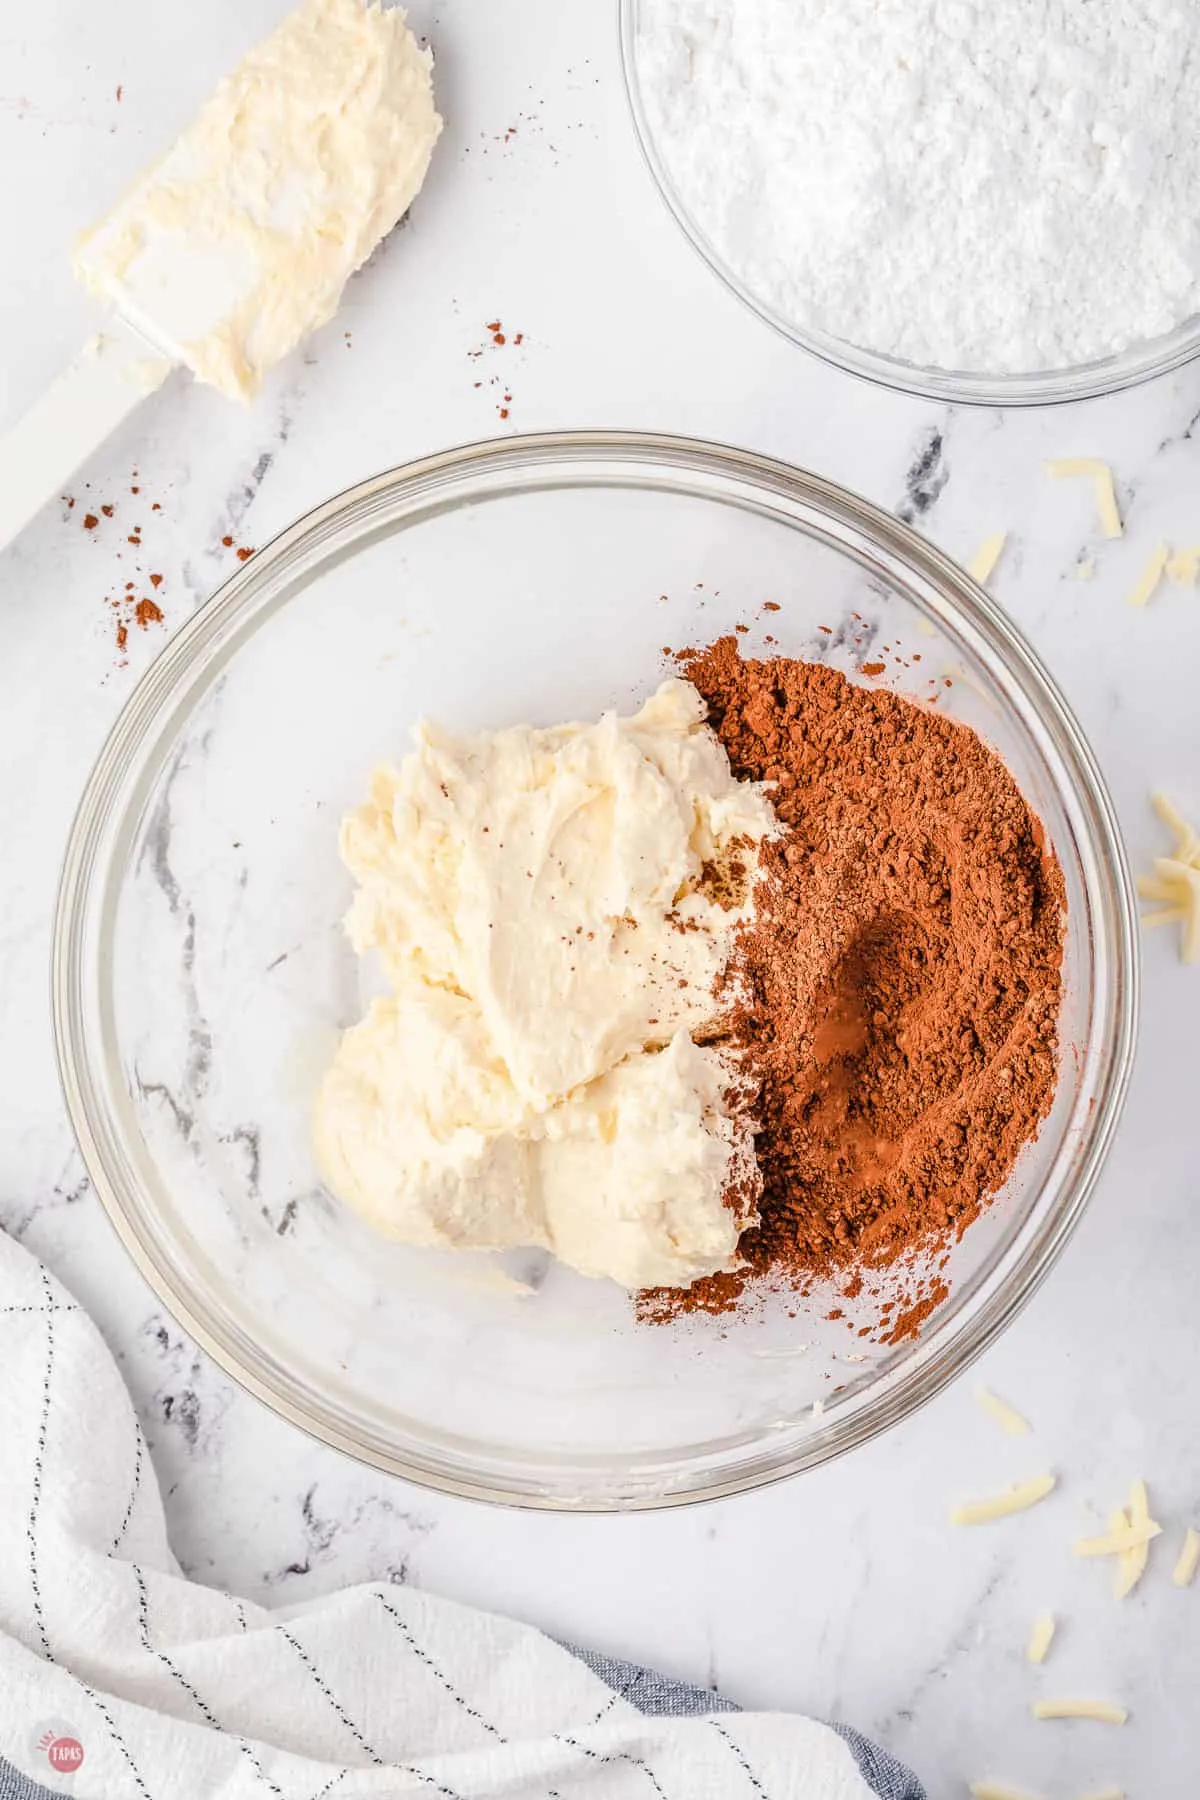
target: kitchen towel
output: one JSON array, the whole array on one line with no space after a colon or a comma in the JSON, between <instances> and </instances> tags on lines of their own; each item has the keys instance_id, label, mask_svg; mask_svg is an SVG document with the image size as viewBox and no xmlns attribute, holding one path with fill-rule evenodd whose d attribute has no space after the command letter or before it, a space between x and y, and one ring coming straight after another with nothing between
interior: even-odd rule
<instances>
[{"instance_id":1,"label":"kitchen towel","mask_svg":"<svg viewBox=\"0 0 1200 1800\"><path fill-rule=\"evenodd\" d=\"M357 1587L314 1602L269 1610L186 1580L171 1555L154 1471L127 1393L100 1335L70 1295L20 1246L0 1233L0 1800L41 1800L48 1791L90 1800L349 1800L436 1795L445 1800L848 1800L922 1800L922 1789L899 1765L852 1735L798 1716L741 1713L712 1696L603 1658L574 1654L533 1629L397 1586Z\"/></svg>"}]
</instances>

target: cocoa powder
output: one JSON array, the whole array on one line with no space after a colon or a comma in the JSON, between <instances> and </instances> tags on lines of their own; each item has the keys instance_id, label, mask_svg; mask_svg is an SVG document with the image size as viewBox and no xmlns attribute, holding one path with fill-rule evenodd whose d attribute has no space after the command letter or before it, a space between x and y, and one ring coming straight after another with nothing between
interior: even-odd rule
<instances>
[{"instance_id":1,"label":"cocoa powder","mask_svg":"<svg viewBox=\"0 0 1200 1800\"><path fill-rule=\"evenodd\" d=\"M680 657L682 673L698 688L737 776L767 783L784 832L765 848L754 923L744 929L728 976L730 1045L757 1092L757 1154L764 1180L760 1224L740 1239L746 1270L643 1297L645 1314L727 1310L758 1277L805 1282L843 1272L882 1267L953 1239L1000 1188L1051 1106L1055 1090L1065 904L1062 875L1036 820L1004 764L969 728L887 692L858 686L823 665L785 659L743 660L733 636ZM891 1340L913 1333L943 1290L926 1290L885 1327Z\"/></svg>"}]
</instances>

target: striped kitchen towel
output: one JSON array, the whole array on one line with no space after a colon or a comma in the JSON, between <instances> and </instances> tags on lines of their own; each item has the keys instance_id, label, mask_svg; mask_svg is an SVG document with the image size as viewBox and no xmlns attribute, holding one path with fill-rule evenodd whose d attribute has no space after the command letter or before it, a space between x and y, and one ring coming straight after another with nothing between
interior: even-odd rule
<instances>
[{"instance_id":1,"label":"striped kitchen towel","mask_svg":"<svg viewBox=\"0 0 1200 1800\"><path fill-rule=\"evenodd\" d=\"M851 1735L798 1716L740 1713L710 1694L674 1685L635 1667L568 1651L530 1628L395 1586L359 1587L310 1603L270 1611L183 1579L169 1549L158 1487L128 1396L100 1335L68 1293L23 1249L0 1233L0 1800L40 1800L49 1792L90 1800L342 1800L439 1795L445 1800L840 1800L922 1800L922 1789L897 1763Z\"/></svg>"}]
</instances>

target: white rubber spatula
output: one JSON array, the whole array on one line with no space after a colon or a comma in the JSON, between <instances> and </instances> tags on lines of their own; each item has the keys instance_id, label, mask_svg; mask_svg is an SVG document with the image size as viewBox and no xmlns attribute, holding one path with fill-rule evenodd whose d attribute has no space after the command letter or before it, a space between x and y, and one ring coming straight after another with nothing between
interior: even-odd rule
<instances>
[{"instance_id":1,"label":"white rubber spatula","mask_svg":"<svg viewBox=\"0 0 1200 1800\"><path fill-rule=\"evenodd\" d=\"M0 442L0 548L7 544L103 439L178 364L241 400L255 393L263 374L334 313L346 281L404 214L421 185L442 124L432 101L431 57L406 29L404 13L362 0L306 0L227 77L175 145L137 181L108 217L78 240L74 262L80 280L115 311L112 325L89 343L45 394Z\"/></svg>"}]
</instances>

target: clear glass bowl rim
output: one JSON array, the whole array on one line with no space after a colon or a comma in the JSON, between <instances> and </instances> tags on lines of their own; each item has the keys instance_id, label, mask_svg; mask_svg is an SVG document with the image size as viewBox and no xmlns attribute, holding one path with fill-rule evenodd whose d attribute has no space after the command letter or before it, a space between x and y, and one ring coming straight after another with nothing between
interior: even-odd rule
<instances>
[{"instance_id":1,"label":"clear glass bowl rim","mask_svg":"<svg viewBox=\"0 0 1200 1800\"><path fill-rule=\"evenodd\" d=\"M162 1304L229 1376L292 1424L360 1461L436 1490L508 1505L581 1512L654 1509L743 1492L820 1464L870 1440L933 1398L972 1363L1016 1317L1046 1276L1081 1218L1112 1141L1132 1070L1138 1013L1137 906L1115 812L1093 754L1062 694L1018 629L966 572L911 528L830 480L757 453L691 438L627 431L540 432L466 444L413 461L360 482L294 520L218 588L159 653L121 709L85 786L67 843L55 913L51 973L55 1047L64 1098L89 1175L122 1243ZM289 597L284 577L297 558L358 527L336 556L352 556L382 509L420 499L423 516L472 502L462 482L497 480L487 498L577 485L659 488L688 477L739 483L812 508L834 527L857 533L936 588L949 609L962 613L1017 682L1030 711L1071 773L1073 793L1085 820L1094 881L1116 959L1097 1092L1079 1165L1005 1277L967 1320L929 1334L916 1366L903 1369L849 1418L828 1420L791 1449L767 1448L732 1474L698 1472L690 1484L632 1497L571 1498L530 1485L508 1486L365 1444L254 1364L254 1346L236 1345L146 1242L121 1174L122 1158L103 1097L103 1072L87 1021L89 994L100 979L95 940L114 911L113 868L102 859L113 817L128 819L133 803L124 790L152 728L177 725L186 711L175 695L200 660L225 662L242 639L247 618L267 617Z\"/></svg>"},{"instance_id":2,"label":"clear glass bowl rim","mask_svg":"<svg viewBox=\"0 0 1200 1800\"><path fill-rule=\"evenodd\" d=\"M1116 393L1182 367L1200 354L1200 314L1194 315L1166 335L1106 357L1066 368L999 375L923 367L861 347L814 328L800 326L775 311L739 279L705 235L678 194L658 150L642 98L635 48L642 0L617 0L620 52L624 82L637 142L665 205L698 255L729 291L783 337L832 366L879 387L952 404L1025 407L1070 403Z\"/></svg>"}]
</instances>

